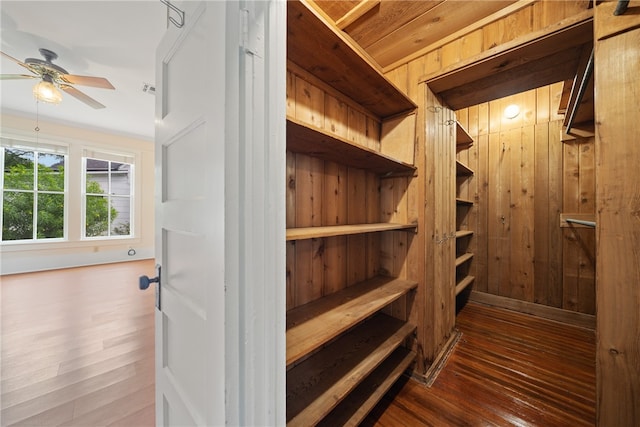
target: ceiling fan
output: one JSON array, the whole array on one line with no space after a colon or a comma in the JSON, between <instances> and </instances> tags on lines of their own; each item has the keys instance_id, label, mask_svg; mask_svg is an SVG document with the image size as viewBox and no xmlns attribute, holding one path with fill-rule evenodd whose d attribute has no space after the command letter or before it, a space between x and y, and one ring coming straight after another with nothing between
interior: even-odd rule
<instances>
[{"instance_id":1,"label":"ceiling fan","mask_svg":"<svg viewBox=\"0 0 640 427\"><path fill-rule=\"evenodd\" d=\"M0 79L40 79L40 82L35 85L33 91L35 97L41 101L58 104L62 99L59 89L88 105L96 109L105 108L105 106L89 96L72 86L73 84L108 89L115 89L107 79L100 77L83 76L68 74L66 70L51 62L59 56L55 52L42 48L38 50L45 60L34 58L27 58L24 62L20 61L5 53L0 51L3 56L11 60L32 72L35 75L19 74L4 74L0 75Z\"/></svg>"}]
</instances>

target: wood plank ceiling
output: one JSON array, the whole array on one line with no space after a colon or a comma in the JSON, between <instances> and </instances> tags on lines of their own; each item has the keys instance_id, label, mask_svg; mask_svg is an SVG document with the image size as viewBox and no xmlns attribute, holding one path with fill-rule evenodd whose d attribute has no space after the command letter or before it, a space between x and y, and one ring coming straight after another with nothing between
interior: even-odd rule
<instances>
[{"instance_id":1,"label":"wood plank ceiling","mask_svg":"<svg viewBox=\"0 0 640 427\"><path fill-rule=\"evenodd\" d=\"M511 51L502 46L495 49L499 54L490 57L491 49L482 56L469 58L466 64L455 64L433 76L429 76L428 82L434 91L444 97L445 101L455 109L524 91L560 80L565 80L567 94L560 107L567 110L567 119L573 106L577 84L584 74L585 56L590 53L593 45L591 20L585 18L587 14L573 18L574 23L564 23L556 29L545 29L529 36L530 40L514 40L508 44L513 45ZM461 31L466 27L484 20L517 2L519 0L487 1L433 0L310 0L335 23L336 27L348 35L385 71L390 70L415 53ZM574 123L593 123L593 87L591 82L587 87ZM486 63L483 69L474 68L474 63Z\"/></svg>"},{"instance_id":2,"label":"wood plank ceiling","mask_svg":"<svg viewBox=\"0 0 640 427\"><path fill-rule=\"evenodd\" d=\"M496 1L424 0L420 1L376 0L316 0L316 2L329 17L333 19L337 26L350 36L374 59L384 68L431 44L476 22L512 4L516 0Z\"/></svg>"}]
</instances>

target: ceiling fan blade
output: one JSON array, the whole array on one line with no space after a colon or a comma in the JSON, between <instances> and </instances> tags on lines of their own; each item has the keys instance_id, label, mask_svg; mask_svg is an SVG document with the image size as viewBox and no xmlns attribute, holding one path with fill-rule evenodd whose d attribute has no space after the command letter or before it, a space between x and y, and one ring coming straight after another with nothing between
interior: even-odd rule
<instances>
[{"instance_id":1,"label":"ceiling fan blade","mask_svg":"<svg viewBox=\"0 0 640 427\"><path fill-rule=\"evenodd\" d=\"M24 62L20 61L13 57L1 51L0 50L0 54L8 59L29 70L30 71L32 71L30 67L26 64Z\"/></svg>"},{"instance_id":2,"label":"ceiling fan blade","mask_svg":"<svg viewBox=\"0 0 640 427\"><path fill-rule=\"evenodd\" d=\"M105 78L99 77L83 76L67 74L61 74L60 77L63 81L67 83L88 86L106 89L115 89L113 85Z\"/></svg>"},{"instance_id":3,"label":"ceiling fan blade","mask_svg":"<svg viewBox=\"0 0 640 427\"><path fill-rule=\"evenodd\" d=\"M3 74L1 75L0 76L0 80L20 79L27 79L40 78L37 76L21 74Z\"/></svg>"},{"instance_id":4,"label":"ceiling fan blade","mask_svg":"<svg viewBox=\"0 0 640 427\"><path fill-rule=\"evenodd\" d=\"M105 106L87 95L79 90L69 85L61 84L59 87L65 92L95 109L105 108Z\"/></svg>"}]
</instances>

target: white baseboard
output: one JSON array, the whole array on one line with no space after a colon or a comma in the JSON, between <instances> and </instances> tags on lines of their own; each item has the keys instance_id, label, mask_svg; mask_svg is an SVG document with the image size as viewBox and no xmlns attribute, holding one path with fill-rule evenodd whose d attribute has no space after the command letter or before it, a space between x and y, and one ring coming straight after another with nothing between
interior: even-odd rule
<instances>
[{"instance_id":1,"label":"white baseboard","mask_svg":"<svg viewBox=\"0 0 640 427\"><path fill-rule=\"evenodd\" d=\"M127 250L119 249L115 250L87 251L74 252L62 251L58 253L40 254L36 255L25 252L19 254L15 253L3 253L0 265L0 274L5 275L68 268L110 263L141 260L154 258L154 247L136 248L134 255L129 255Z\"/></svg>"}]
</instances>

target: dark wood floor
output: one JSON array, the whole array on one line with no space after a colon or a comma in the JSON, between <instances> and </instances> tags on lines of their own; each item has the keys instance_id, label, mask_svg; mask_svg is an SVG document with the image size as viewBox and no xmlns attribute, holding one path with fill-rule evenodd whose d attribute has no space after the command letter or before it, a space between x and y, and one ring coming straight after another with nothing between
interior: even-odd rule
<instances>
[{"instance_id":1,"label":"dark wood floor","mask_svg":"<svg viewBox=\"0 0 640 427\"><path fill-rule=\"evenodd\" d=\"M392 391L374 410L362 425L369 426L589 426L595 425L595 331L570 326L531 316L469 303L456 318L462 336L446 365L430 389L413 380L405 380L395 385Z\"/></svg>"},{"instance_id":2,"label":"dark wood floor","mask_svg":"<svg viewBox=\"0 0 640 427\"><path fill-rule=\"evenodd\" d=\"M153 261L144 261L1 277L1 426L152 426L154 422L154 294L137 290L137 277L141 274L153 274ZM595 343L594 332L533 317L469 303L457 317L462 337L443 370L430 389L412 380L404 380L393 388L394 395L386 398L365 421L366 426L579 426L595 425Z\"/></svg>"}]
</instances>

